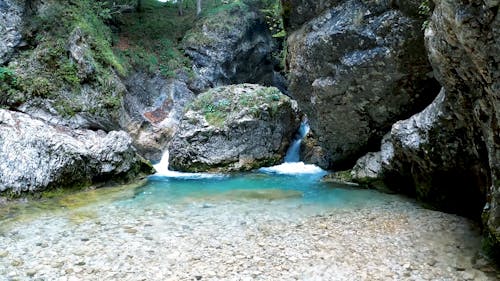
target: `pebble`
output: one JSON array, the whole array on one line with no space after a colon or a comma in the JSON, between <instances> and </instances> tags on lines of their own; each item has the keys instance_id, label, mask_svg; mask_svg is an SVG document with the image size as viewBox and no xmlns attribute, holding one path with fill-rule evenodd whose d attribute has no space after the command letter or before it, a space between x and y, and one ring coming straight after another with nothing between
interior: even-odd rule
<instances>
[{"instance_id":1,"label":"pebble","mask_svg":"<svg viewBox=\"0 0 500 281\"><path fill-rule=\"evenodd\" d=\"M267 201L209 203L214 208L200 208L201 204L148 206L149 212L139 208L124 208L119 205L99 206L100 215L77 224L69 222L64 213L34 219L30 222L13 225L9 231L18 235L0 236L0 275L15 274L9 279L39 277L48 280L222 280L337 280L341 281L398 280L496 280L496 271L489 275L477 269L492 268L486 260L478 259L472 265L472 258L480 245L480 234L467 219L424 209L393 195L386 204L373 205L342 209L317 209ZM10 262L20 261L15 268Z\"/></svg>"}]
</instances>

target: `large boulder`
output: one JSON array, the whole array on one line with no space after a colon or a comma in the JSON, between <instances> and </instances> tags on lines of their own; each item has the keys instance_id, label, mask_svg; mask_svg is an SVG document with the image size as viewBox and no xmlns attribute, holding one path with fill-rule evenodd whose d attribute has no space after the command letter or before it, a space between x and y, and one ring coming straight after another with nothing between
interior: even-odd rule
<instances>
[{"instance_id":1,"label":"large boulder","mask_svg":"<svg viewBox=\"0 0 500 281\"><path fill-rule=\"evenodd\" d=\"M206 16L196 23L195 27L187 33L183 40L183 44L186 54L193 60L193 67L196 77L191 86L196 91L200 91L217 86L242 83L257 83L267 85L274 85L275 76L274 68L276 63L272 57L272 53L277 48L262 14L254 7L239 1L215 15Z\"/></svg>"},{"instance_id":2,"label":"large boulder","mask_svg":"<svg viewBox=\"0 0 500 281\"><path fill-rule=\"evenodd\" d=\"M80 130L74 130L61 126L52 126L31 117L26 114L0 109L0 194L13 194L32 193L54 188L83 186L110 181L126 182L133 179L143 173L150 173L152 169L142 158L137 155L133 147L131 138L123 131L114 131L107 133L102 131Z\"/></svg>"},{"instance_id":3,"label":"large boulder","mask_svg":"<svg viewBox=\"0 0 500 281\"><path fill-rule=\"evenodd\" d=\"M432 70L427 59L421 27L423 21L414 14L390 5L387 1L371 1L350 0L346 1L330 1L330 8L306 23L299 29L290 34L288 40L290 80L290 92L309 119L312 131L318 136L318 141L330 158L328 168L339 168L348 166L369 149L377 146L382 137L395 121L408 117L424 108L435 96L439 88L432 76Z\"/></svg>"},{"instance_id":4,"label":"large boulder","mask_svg":"<svg viewBox=\"0 0 500 281\"><path fill-rule=\"evenodd\" d=\"M204 171L227 171L250 170L258 167L277 164L283 159L289 144L300 124L295 103L289 98L282 94L275 88L268 88L251 84L244 84L216 88L199 95L196 99L188 108L182 120L178 131L169 147L170 157L169 162L171 168L175 170L199 172Z\"/></svg>"},{"instance_id":5,"label":"large boulder","mask_svg":"<svg viewBox=\"0 0 500 281\"><path fill-rule=\"evenodd\" d=\"M20 44L22 39L22 29L23 21L22 17L24 12L24 1L18 0L2 0L0 3L0 65L2 65L8 61L11 55L14 51L16 46Z\"/></svg>"}]
</instances>

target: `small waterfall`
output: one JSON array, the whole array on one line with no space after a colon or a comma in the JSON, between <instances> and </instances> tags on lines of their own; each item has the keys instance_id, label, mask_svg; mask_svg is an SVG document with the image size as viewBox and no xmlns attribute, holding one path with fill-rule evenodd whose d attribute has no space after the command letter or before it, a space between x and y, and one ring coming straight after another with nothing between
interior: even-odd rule
<instances>
[{"instance_id":1,"label":"small waterfall","mask_svg":"<svg viewBox=\"0 0 500 281\"><path fill-rule=\"evenodd\" d=\"M309 125L306 119L301 124L298 131L296 135L285 156L284 161L286 163L292 163L299 162L300 160L300 147L303 139L305 138L309 131Z\"/></svg>"},{"instance_id":2,"label":"small waterfall","mask_svg":"<svg viewBox=\"0 0 500 281\"><path fill-rule=\"evenodd\" d=\"M322 176L328 173L319 167L315 165L311 164L305 164L304 162L300 162L300 149L302 141L305 138L309 131L309 126L307 120L304 120L301 124L299 129L296 135L285 156L284 163L276 166L268 167L264 167L259 169L260 172L275 174L294 175L309 175Z\"/></svg>"},{"instance_id":3,"label":"small waterfall","mask_svg":"<svg viewBox=\"0 0 500 281\"><path fill-rule=\"evenodd\" d=\"M223 177L226 175L219 174L197 173L190 173L173 171L169 170L169 152L170 151L166 150L163 155L159 163L153 165L157 173L151 177L169 178L190 179L218 178Z\"/></svg>"},{"instance_id":4,"label":"small waterfall","mask_svg":"<svg viewBox=\"0 0 500 281\"><path fill-rule=\"evenodd\" d=\"M154 167L158 174L167 174L170 172L169 169L169 152L167 149L162 156L162 157L159 163L155 164Z\"/></svg>"}]
</instances>

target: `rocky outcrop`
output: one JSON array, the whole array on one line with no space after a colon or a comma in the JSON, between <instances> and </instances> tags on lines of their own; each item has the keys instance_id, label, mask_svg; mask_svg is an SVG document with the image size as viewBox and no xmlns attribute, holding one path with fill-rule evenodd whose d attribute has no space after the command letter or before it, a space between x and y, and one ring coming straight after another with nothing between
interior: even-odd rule
<instances>
[{"instance_id":1,"label":"rocky outcrop","mask_svg":"<svg viewBox=\"0 0 500 281\"><path fill-rule=\"evenodd\" d=\"M23 21L22 17L24 12L24 6L23 1L17 0L5 0L0 2L0 65L2 65L8 61L11 55L14 51L16 46L20 44L22 39L21 28L22 30Z\"/></svg>"},{"instance_id":2,"label":"rocky outcrop","mask_svg":"<svg viewBox=\"0 0 500 281\"><path fill-rule=\"evenodd\" d=\"M143 173L150 173L152 169L142 158L138 157L133 147L131 138L124 131L114 131L107 133L102 131L74 130L61 126L51 126L41 121L24 114L0 109L0 195L6 193L18 195L22 193L37 192L53 188L84 186L112 180L120 182L124 182L132 179Z\"/></svg>"},{"instance_id":3,"label":"rocky outcrop","mask_svg":"<svg viewBox=\"0 0 500 281\"><path fill-rule=\"evenodd\" d=\"M340 2L331 0L323 1L296 0L281 0L282 7L284 12L283 16L287 30L292 31L299 29L303 24L317 16L327 9Z\"/></svg>"},{"instance_id":4,"label":"rocky outcrop","mask_svg":"<svg viewBox=\"0 0 500 281\"><path fill-rule=\"evenodd\" d=\"M300 124L295 103L275 88L268 88L251 84L244 84L216 88L199 95L190 106L182 119L180 127L169 148L170 156L169 161L171 169L185 171L227 171L250 170L258 167L277 164L283 159L290 141L294 135Z\"/></svg>"},{"instance_id":5,"label":"rocky outcrop","mask_svg":"<svg viewBox=\"0 0 500 281\"><path fill-rule=\"evenodd\" d=\"M160 74L151 75L141 72L137 72L130 76L126 81L127 91L124 97L124 106L120 122L121 126L131 135L134 140L134 145L143 156L152 161L159 161L165 148L172 139L178 127L184 111L184 107L196 97L188 88L184 79L178 74L179 78L173 79L165 79Z\"/></svg>"},{"instance_id":6,"label":"rocky outcrop","mask_svg":"<svg viewBox=\"0 0 500 281\"><path fill-rule=\"evenodd\" d=\"M485 146L474 133L476 128L468 113L451 110L451 103L458 102L448 95L443 89L434 102L423 111L406 120L400 121L394 124L389 135L383 139L381 152L368 154L359 160L353 169L352 174L357 182L370 184L377 183L380 179L385 178L386 185L395 190L415 195L420 199L449 212L478 217L484 205L486 196L486 183L488 176L488 165L482 160L487 158Z\"/></svg>"},{"instance_id":7,"label":"rocky outcrop","mask_svg":"<svg viewBox=\"0 0 500 281\"><path fill-rule=\"evenodd\" d=\"M382 154L392 149L392 157L381 164L381 170L375 173L372 178L383 177L388 184L398 183L399 187L406 186L408 192L414 193L422 199L435 203L439 208L455 212L479 217L482 211L483 220L489 239L493 244L500 245L500 118L500 72L498 68L498 53L500 53L500 20L498 14L499 1L473 1L461 2L440 0L435 2L436 6L425 33L430 59L437 77L444 87L437 99L425 110L407 120L396 123L392 128L390 135L382 148ZM360 171L367 167L361 164L367 159L358 161ZM374 161L376 157L366 156Z\"/></svg>"},{"instance_id":8,"label":"rocky outcrop","mask_svg":"<svg viewBox=\"0 0 500 281\"><path fill-rule=\"evenodd\" d=\"M226 10L221 12L215 16L210 16L202 19L195 26L183 39L183 43L186 54L192 59L196 76L191 86L196 91L201 91L212 87L231 84L246 83L257 83L267 85L274 85L276 79L274 69L276 63L272 57L272 53L275 49L275 44L270 32L261 14L254 8L241 2Z\"/></svg>"},{"instance_id":9,"label":"rocky outcrop","mask_svg":"<svg viewBox=\"0 0 500 281\"><path fill-rule=\"evenodd\" d=\"M290 92L309 119L312 131L318 136L318 141L330 158L328 167L339 168L353 163L359 156L378 144L382 137L395 121L408 117L424 108L434 98L438 88L431 75L431 68L428 62L421 30L422 21L406 9L400 9L384 1L371 1L349 0L347 1L326 1L329 5L310 4L313 8L333 6L306 23L299 29L290 34L288 39L290 79ZM298 0L302 5L304 14L307 5ZM290 9L299 9L291 5Z\"/></svg>"},{"instance_id":10,"label":"rocky outcrop","mask_svg":"<svg viewBox=\"0 0 500 281\"><path fill-rule=\"evenodd\" d=\"M476 144L471 148L485 153L467 159L470 163L479 162L486 170L487 176L472 180L479 191L487 190L486 204L483 215L485 225L493 239L500 247L500 94L500 72L499 68L500 56L500 19L498 11L500 5L499 1L469 1L461 2L440 0L435 2L436 5L429 26L426 30L426 38L430 59L438 78L443 85L450 99L450 108L457 116L464 116L465 120L470 121L469 130L462 138L462 142L467 142ZM448 145L444 143L435 143L435 149L448 149ZM469 165L469 169L476 170L475 166Z\"/></svg>"}]
</instances>

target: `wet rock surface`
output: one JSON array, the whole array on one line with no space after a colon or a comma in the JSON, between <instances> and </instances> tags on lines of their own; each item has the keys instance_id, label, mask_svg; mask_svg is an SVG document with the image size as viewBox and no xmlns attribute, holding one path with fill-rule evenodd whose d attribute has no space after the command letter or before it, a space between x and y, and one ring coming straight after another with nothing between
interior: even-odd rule
<instances>
[{"instance_id":1,"label":"wet rock surface","mask_svg":"<svg viewBox=\"0 0 500 281\"><path fill-rule=\"evenodd\" d=\"M242 84L215 88L199 95L188 108L182 120L178 131L169 147L170 155L170 167L175 170L200 172L201 171L225 171L248 170L264 166L271 166L282 161L291 140L299 127L300 120L295 103L291 99L280 93L278 89L264 87L252 84Z\"/></svg>"},{"instance_id":2,"label":"wet rock surface","mask_svg":"<svg viewBox=\"0 0 500 281\"><path fill-rule=\"evenodd\" d=\"M61 126L52 126L22 113L0 110L0 191L18 195L21 193L42 191L47 189L64 187L83 186L110 180L124 181L131 180L142 172L152 171L137 155L130 138L124 131L114 131L107 133L102 131L76 130Z\"/></svg>"},{"instance_id":3,"label":"wet rock surface","mask_svg":"<svg viewBox=\"0 0 500 281\"><path fill-rule=\"evenodd\" d=\"M328 167L337 169L351 164L371 147L377 146L382 137L395 121L408 117L422 109L435 97L439 88L430 74L432 70L428 62L421 30L422 20L405 10L397 9L384 2L354 0L337 2L325 11L306 23L299 29L290 34L288 40L290 79L290 92L309 119L312 131L318 136L318 142L326 151L330 159Z\"/></svg>"}]
</instances>

